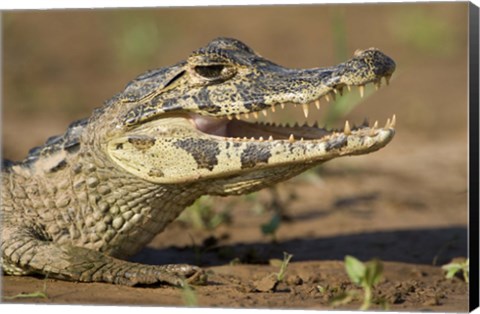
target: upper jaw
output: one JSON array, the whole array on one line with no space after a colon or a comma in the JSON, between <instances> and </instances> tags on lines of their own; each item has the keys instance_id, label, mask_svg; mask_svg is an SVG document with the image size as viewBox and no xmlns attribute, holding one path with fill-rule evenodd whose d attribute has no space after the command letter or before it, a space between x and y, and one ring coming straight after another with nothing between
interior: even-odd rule
<instances>
[{"instance_id":1,"label":"upper jaw","mask_svg":"<svg viewBox=\"0 0 480 314\"><path fill-rule=\"evenodd\" d=\"M228 68L236 67L233 76L226 75L225 81L208 80L201 84L196 84L195 80L199 81L199 75L192 73L194 66L188 62L175 66L173 70L162 73L166 78L159 83L157 78L151 78L147 76L144 80L155 80L154 84L142 84L149 86L158 86L157 88L149 87L151 91L148 95L142 98L134 97L138 102L121 117L118 124L118 128L129 128L139 124L159 118L165 114L173 114L194 113L204 116L235 118L240 119L250 115L258 115L269 109L273 111L286 103L301 105L304 111L308 111L307 104L319 106L320 101L328 101L343 93L345 89L349 90L354 86L358 86L361 96L364 92L364 86L369 83L373 83L377 88L381 86L382 77L387 83L395 69L395 64L393 60L376 49L373 48L356 52L353 58L345 62L329 68L299 69L287 69L256 56L246 53L254 59L246 58L248 64L238 65L230 64ZM123 97L128 100L131 95L137 95L143 89L134 84L126 89ZM164 89L160 88L160 83L164 85Z\"/></svg>"},{"instance_id":2,"label":"upper jaw","mask_svg":"<svg viewBox=\"0 0 480 314\"><path fill-rule=\"evenodd\" d=\"M263 103L258 103L253 106L250 101L245 103L242 108L249 108L250 111L232 114L205 115L203 111L196 113L187 113L192 123L200 132L215 136L224 137L230 140L268 141L275 140L288 140L292 142L296 140L317 140L341 132L349 135L353 131L362 130L362 132L370 135L375 134L378 127L378 121L370 127L368 123L364 123L358 128L346 121L342 130L319 128L317 123L311 124L303 123L292 125L277 125L273 123L259 123L257 119L269 116L271 112L275 112L290 107L300 109L306 119L310 116L312 110L319 109L325 103L333 101L338 97L351 90L353 85L359 83L356 87L361 97L365 97L365 84L372 83L377 90L381 87L383 78L387 86L394 69L394 63L381 69L377 69L377 73L367 73L362 80L352 81L348 84L342 83L337 72L344 68L345 64L340 64L336 70L328 69L312 69L302 76L294 76L295 70L291 70L292 78L293 90L301 84L306 85L303 93L288 92L287 84L275 95L269 97L264 96ZM385 124L385 129L395 129L395 115ZM348 77L347 73L343 70L343 78ZM281 84L285 84L285 80L280 80ZM365 54L360 51L359 55ZM322 76L322 81L318 78ZM320 80L324 83L319 84Z\"/></svg>"}]
</instances>

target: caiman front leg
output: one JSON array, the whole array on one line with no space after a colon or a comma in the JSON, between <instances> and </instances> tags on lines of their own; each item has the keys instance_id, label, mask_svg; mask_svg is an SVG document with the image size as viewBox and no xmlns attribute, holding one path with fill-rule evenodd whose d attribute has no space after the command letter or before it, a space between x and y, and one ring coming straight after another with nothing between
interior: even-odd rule
<instances>
[{"instance_id":1,"label":"caiman front leg","mask_svg":"<svg viewBox=\"0 0 480 314\"><path fill-rule=\"evenodd\" d=\"M183 264L161 265L147 265L120 260L90 249L63 244L59 244L37 238L34 233L24 229L12 228L3 226L1 247L2 255L2 266L5 273L15 275L24 275L34 273L45 275L51 278L74 281L87 282L105 282L132 286L138 284L147 284L164 283L178 286L182 286L185 280L190 283L198 283L205 279L205 275L199 267Z\"/></svg>"}]
</instances>

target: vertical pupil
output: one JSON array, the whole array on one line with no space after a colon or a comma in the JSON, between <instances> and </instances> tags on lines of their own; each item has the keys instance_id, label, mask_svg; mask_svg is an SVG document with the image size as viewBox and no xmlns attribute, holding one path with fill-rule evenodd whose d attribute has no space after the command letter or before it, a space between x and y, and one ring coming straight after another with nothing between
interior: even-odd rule
<instances>
[{"instance_id":1,"label":"vertical pupil","mask_svg":"<svg viewBox=\"0 0 480 314\"><path fill-rule=\"evenodd\" d=\"M220 76L222 71L224 67L223 65L210 65L208 66L197 66L196 65L195 70L198 74L207 78L214 78Z\"/></svg>"}]
</instances>

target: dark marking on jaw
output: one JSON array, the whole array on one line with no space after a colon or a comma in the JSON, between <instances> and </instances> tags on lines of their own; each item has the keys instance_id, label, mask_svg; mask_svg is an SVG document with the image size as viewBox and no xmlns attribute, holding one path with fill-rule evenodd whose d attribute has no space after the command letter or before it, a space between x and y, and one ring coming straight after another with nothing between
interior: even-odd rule
<instances>
[{"instance_id":1,"label":"dark marking on jaw","mask_svg":"<svg viewBox=\"0 0 480 314\"><path fill-rule=\"evenodd\" d=\"M217 105L213 104L210 98L210 93L206 88L202 88L196 96L192 96L194 101L200 109L212 114L214 114L218 113L222 111L222 107Z\"/></svg>"},{"instance_id":2,"label":"dark marking on jaw","mask_svg":"<svg viewBox=\"0 0 480 314\"><path fill-rule=\"evenodd\" d=\"M182 139L184 140L179 140L174 143L175 146L184 150L190 154L195 160L199 169L207 169L211 171L218 163L218 158L217 158L220 153L220 149L218 144L214 141L203 139Z\"/></svg>"},{"instance_id":3,"label":"dark marking on jaw","mask_svg":"<svg viewBox=\"0 0 480 314\"><path fill-rule=\"evenodd\" d=\"M146 136L133 136L128 138L128 142L133 145L136 149L143 151L148 149L152 147L155 143L156 141L154 138ZM117 147L120 145L117 145L116 149L120 149Z\"/></svg>"},{"instance_id":4,"label":"dark marking on jaw","mask_svg":"<svg viewBox=\"0 0 480 314\"><path fill-rule=\"evenodd\" d=\"M157 168L153 168L149 170L148 175L154 177L164 177L164 175L163 171Z\"/></svg>"},{"instance_id":5,"label":"dark marking on jaw","mask_svg":"<svg viewBox=\"0 0 480 314\"><path fill-rule=\"evenodd\" d=\"M348 142L348 140L346 136L341 136L343 137L338 137L327 142L325 148L325 149L327 152L333 149L339 149L345 146L347 146Z\"/></svg>"},{"instance_id":6,"label":"dark marking on jaw","mask_svg":"<svg viewBox=\"0 0 480 314\"><path fill-rule=\"evenodd\" d=\"M256 144L249 144L241 154L241 169L251 168L255 166L260 163L268 163L268 161L271 156L271 146L267 144L260 145Z\"/></svg>"}]
</instances>

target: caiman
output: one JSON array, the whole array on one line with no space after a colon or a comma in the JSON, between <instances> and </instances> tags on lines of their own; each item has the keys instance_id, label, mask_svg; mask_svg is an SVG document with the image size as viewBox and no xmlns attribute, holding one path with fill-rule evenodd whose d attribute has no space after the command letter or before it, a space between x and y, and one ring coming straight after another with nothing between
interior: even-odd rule
<instances>
[{"instance_id":1,"label":"caiman","mask_svg":"<svg viewBox=\"0 0 480 314\"><path fill-rule=\"evenodd\" d=\"M1 263L4 274L15 275L37 274L59 279L83 282L105 282L128 285L161 283L179 285L203 273L199 267L184 264L162 265L147 265L124 260L137 252L179 215L183 209L203 195L221 196L246 194L288 179L310 168L337 157L366 154L384 147L394 137L395 115L382 127L367 122L355 127L347 122L340 130L321 128L317 124L289 125L259 122L256 118L287 107L301 109L306 116L323 102L357 85L362 95L367 82L380 86L382 78L388 82L395 68L395 62L376 48L357 50L352 58L338 65L326 68L289 69L269 61L238 40L219 37L192 53L187 59L172 66L148 71L127 84L124 90L106 102L88 118L72 123L63 135L49 138L44 145L32 149L23 161L2 163L2 200Z\"/></svg>"}]
</instances>

